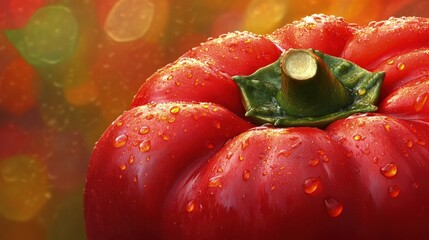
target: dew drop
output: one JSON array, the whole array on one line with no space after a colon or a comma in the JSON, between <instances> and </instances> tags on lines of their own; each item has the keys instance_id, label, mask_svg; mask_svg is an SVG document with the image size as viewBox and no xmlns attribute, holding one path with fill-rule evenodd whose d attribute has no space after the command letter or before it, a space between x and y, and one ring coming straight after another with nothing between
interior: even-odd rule
<instances>
[{"instance_id":1,"label":"dew drop","mask_svg":"<svg viewBox=\"0 0 429 240\"><path fill-rule=\"evenodd\" d=\"M124 171L125 169L126 171L126 165L121 165L120 168L120 170Z\"/></svg>"},{"instance_id":2,"label":"dew drop","mask_svg":"<svg viewBox=\"0 0 429 240\"><path fill-rule=\"evenodd\" d=\"M365 149L361 151L366 155L369 155L371 152L370 148L368 147Z\"/></svg>"},{"instance_id":3,"label":"dew drop","mask_svg":"<svg viewBox=\"0 0 429 240\"><path fill-rule=\"evenodd\" d=\"M214 124L214 126L216 129L220 129L221 127L221 123L218 121L217 120Z\"/></svg>"},{"instance_id":4,"label":"dew drop","mask_svg":"<svg viewBox=\"0 0 429 240\"><path fill-rule=\"evenodd\" d=\"M320 162L320 160L316 158L309 160L308 163L309 166L313 167L317 166Z\"/></svg>"},{"instance_id":5,"label":"dew drop","mask_svg":"<svg viewBox=\"0 0 429 240\"><path fill-rule=\"evenodd\" d=\"M245 169L242 175L242 177L244 181L248 181L250 179L251 175L250 171L246 169L246 171Z\"/></svg>"},{"instance_id":6,"label":"dew drop","mask_svg":"<svg viewBox=\"0 0 429 240\"><path fill-rule=\"evenodd\" d=\"M326 152L322 149L318 149L317 152L320 156L326 155Z\"/></svg>"},{"instance_id":7,"label":"dew drop","mask_svg":"<svg viewBox=\"0 0 429 240\"><path fill-rule=\"evenodd\" d=\"M139 117L144 113L141 111L136 112L134 113L134 117Z\"/></svg>"},{"instance_id":8,"label":"dew drop","mask_svg":"<svg viewBox=\"0 0 429 240\"><path fill-rule=\"evenodd\" d=\"M128 139L128 137L124 134L119 135L113 142L113 146L116 148L119 148L125 145Z\"/></svg>"},{"instance_id":9,"label":"dew drop","mask_svg":"<svg viewBox=\"0 0 429 240\"><path fill-rule=\"evenodd\" d=\"M313 194L319 187L321 183L321 179L318 177L310 177L305 180L303 184L303 189L306 194Z\"/></svg>"},{"instance_id":10,"label":"dew drop","mask_svg":"<svg viewBox=\"0 0 429 240\"><path fill-rule=\"evenodd\" d=\"M277 157L283 156L284 157L289 157L292 153L292 151L288 150L283 150L285 149L281 150L280 150L277 155Z\"/></svg>"},{"instance_id":11,"label":"dew drop","mask_svg":"<svg viewBox=\"0 0 429 240\"><path fill-rule=\"evenodd\" d=\"M405 64L401 62L399 63L398 63L397 67L396 65L397 70L401 71L405 69Z\"/></svg>"},{"instance_id":12,"label":"dew drop","mask_svg":"<svg viewBox=\"0 0 429 240\"><path fill-rule=\"evenodd\" d=\"M353 139L356 141L360 141L362 138L363 137L359 134L357 134L353 136Z\"/></svg>"},{"instance_id":13,"label":"dew drop","mask_svg":"<svg viewBox=\"0 0 429 240\"><path fill-rule=\"evenodd\" d=\"M412 148L413 146L413 142L410 140L409 139L406 143L406 145L408 148Z\"/></svg>"},{"instance_id":14,"label":"dew drop","mask_svg":"<svg viewBox=\"0 0 429 240\"><path fill-rule=\"evenodd\" d=\"M361 88L357 90L359 91L357 92L359 96L362 96L366 94L367 90L365 88Z\"/></svg>"},{"instance_id":15,"label":"dew drop","mask_svg":"<svg viewBox=\"0 0 429 240\"><path fill-rule=\"evenodd\" d=\"M121 121L117 121L116 124L117 127L121 127L123 124L123 122Z\"/></svg>"},{"instance_id":16,"label":"dew drop","mask_svg":"<svg viewBox=\"0 0 429 240\"><path fill-rule=\"evenodd\" d=\"M143 135L147 134L150 130L150 127L146 126L142 126L139 131L139 134Z\"/></svg>"},{"instance_id":17,"label":"dew drop","mask_svg":"<svg viewBox=\"0 0 429 240\"><path fill-rule=\"evenodd\" d=\"M324 201L324 204L328 214L331 217L337 217L341 214L343 210L343 206L341 202L340 202L336 199L331 197L327 197Z\"/></svg>"},{"instance_id":18,"label":"dew drop","mask_svg":"<svg viewBox=\"0 0 429 240\"><path fill-rule=\"evenodd\" d=\"M389 65L393 65L394 61L394 59L391 59L387 61L388 66Z\"/></svg>"},{"instance_id":19,"label":"dew drop","mask_svg":"<svg viewBox=\"0 0 429 240\"><path fill-rule=\"evenodd\" d=\"M420 112L423 108L427 102L428 98L428 92L426 92L421 94L415 99L413 107L416 112Z\"/></svg>"},{"instance_id":20,"label":"dew drop","mask_svg":"<svg viewBox=\"0 0 429 240\"><path fill-rule=\"evenodd\" d=\"M180 111L180 107L176 106L172 106L174 107L170 108L170 113L174 114L178 114Z\"/></svg>"},{"instance_id":21,"label":"dew drop","mask_svg":"<svg viewBox=\"0 0 429 240\"><path fill-rule=\"evenodd\" d=\"M176 120L176 118L174 117L172 117L168 119L168 123L174 123Z\"/></svg>"},{"instance_id":22,"label":"dew drop","mask_svg":"<svg viewBox=\"0 0 429 240\"><path fill-rule=\"evenodd\" d=\"M138 182L138 177L136 176L133 177L133 182L136 183Z\"/></svg>"},{"instance_id":23,"label":"dew drop","mask_svg":"<svg viewBox=\"0 0 429 240\"><path fill-rule=\"evenodd\" d=\"M414 182L412 186L414 189L418 189L420 186L418 182Z\"/></svg>"},{"instance_id":24,"label":"dew drop","mask_svg":"<svg viewBox=\"0 0 429 240\"><path fill-rule=\"evenodd\" d=\"M195 202L196 201L192 200L188 202L186 206L186 211L189 212L189 213L194 211L195 207Z\"/></svg>"},{"instance_id":25,"label":"dew drop","mask_svg":"<svg viewBox=\"0 0 429 240\"><path fill-rule=\"evenodd\" d=\"M171 75L170 75L166 78L169 80L170 80L174 77Z\"/></svg>"},{"instance_id":26,"label":"dew drop","mask_svg":"<svg viewBox=\"0 0 429 240\"><path fill-rule=\"evenodd\" d=\"M389 163L380 168L380 171L382 175L388 178L392 178L392 177L396 176L398 170L396 164L392 163Z\"/></svg>"},{"instance_id":27,"label":"dew drop","mask_svg":"<svg viewBox=\"0 0 429 240\"><path fill-rule=\"evenodd\" d=\"M315 28L316 28L316 24L311 22L307 22L309 23L305 23L305 27L307 30L311 30Z\"/></svg>"},{"instance_id":28,"label":"dew drop","mask_svg":"<svg viewBox=\"0 0 429 240\"><path fill-rule=\"evenodd\" d=\"M205 147L208 149L213 149L214 147L214 145L210 142L206 142Z\"/></svg>"},{"instance_id":29,"label":"dew drop","mask_svg":"<svg viewBox=\"0 0 429 240\"><path fill-rule=\"evenodd\" d=\"M139 146L140 151L143 152L148 152L150 150L151 146L151 142L149 140L145 140L141 142Z\"/></svg>"},{"instance_id":30,"label":"dew drop","mask_svg":"<svg viewBox=\"0 0 429 240\"><path fill-rule=\"evenodd\" d=\"M425 146L426 144L426 142L422 140L416 140L415 143L421 146Z\"/></svg>"},{"instance_id":31,"label":"dew drop","mask_svg":"<svg viewBox=\"0 0 429 240\"><path fill-rule=\"evenodd\" d=\"M388 193L391 198L397 198L399 196L400 192L400 190L398 186L396 185L392 185L388 187Z\"/></svg>"},{"instance_id":32,"label":"dew drop","mask_svg":"<svg viewBox=\"0 0 429 240\"><path fill-rule=\"evenodd\" d=\"M133 164L135 160L134 156L131 156L128 161L128 162L131 166Z\"/></svg>"},{"instance_id":33,"label":"dew drop","mask_svg":"<svg viewBox=\"0 0 429 240\"><path fill-rule=\"evenodd\" d=\"M221 176L216 176L209 179L208 187L212 188L217 187L221 187Z\"/></svg>"},{"instance_id":34,"label":"dew drop","mask_svg":"<svg viewBox=\"0 0 429 240\"><path fill-rule=\"evenodd\" d=\"M148 120L150 120L154 118L154 115L152 114L148 114L145 118Z\"/></svg>"},{"instance_id":35,"label":"dew drop","mask_svg":"<svg viewBox=\"0 0 429 240\"><path fill-rule=\"evenodd\" d=\"M232 155L233 157L233 152L228 152L226 156L226 157L228 160L231 159Z\"/></svg>"},{"instance_id":36,"label":"dew drop","mask_svg":"<svg viewBox=\"0 0 429 240\"><path fill-rule=\"evenodd\" d=\"M390 132L391 130L391 126L389 124L385 124L384 127L384 128L386 132Z\"/></svg>"},{"instance_id":37,"label":"dew drop","mask_svg":"<svg viewBox=\"0 0 429 240\"><path fill-rule=\"evenodd\" d=\"M248 146L249 144L249 138L248 138L243 141L241 146L244 151Z\"/></svg>"},{"instance_id":38,"label":"dew drop","mask_svg":"<svg viewBox=\"0 0 429 240\"><path fill-rule=\"evenodd\" d=\"M161 136L164 141L168 141L169 140L169 136L165 134L164 134Z\"/></svg>"}]
</instances>

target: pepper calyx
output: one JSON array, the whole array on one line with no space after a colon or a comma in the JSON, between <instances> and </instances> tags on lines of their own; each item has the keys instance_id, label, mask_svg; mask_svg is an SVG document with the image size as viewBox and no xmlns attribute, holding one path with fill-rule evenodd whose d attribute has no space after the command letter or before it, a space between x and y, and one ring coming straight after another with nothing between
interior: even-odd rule
<instances>
[{"instance_id":1,"label":"pepper calyx","mask_svg":"<svg viewBox=\"0 0 429 240\"><path fill-rule=\"evenodd\" d=\"M311 49L290 49L282 54L276 62L261 68L249 76L234 76L233 80L237 83L241 92L243 104L246 110L246 117L259 124L270 123L277 127L308 126L322 128L339 119L347 117L356 113L374 112L378 109L376 104L385 74L381 72L370 72L347 60L325 54L319 51Z\"/></svg>"}]
</instances>

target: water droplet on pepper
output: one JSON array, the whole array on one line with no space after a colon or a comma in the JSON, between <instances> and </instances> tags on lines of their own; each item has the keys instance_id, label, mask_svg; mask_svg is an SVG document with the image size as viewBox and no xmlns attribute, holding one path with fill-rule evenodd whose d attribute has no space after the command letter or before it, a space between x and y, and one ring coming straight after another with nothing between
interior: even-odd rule
<instances>
[{"instance_id":1,"label":"water droplet on pepper","mask_svg":"<svg viewBox=\"0 0 429 240\"><path fill-rule=\"evenodd\" d=\"M318 177L310 177L305 180L303 184L303 189L306 194L311 194L315 193L315 192L319 187L321 183L321 179Z\"/></svg>"},{"instance_id":2,"label":"water droplet on pepper","mask_svg":"<svg viewBox=\"0 0 429 240\"><path fill-rule=\"evenodd\" d=\"M413 142L410 140L409 139L406 143L406 145L408 148L412 148L413 146Z\"/></svg>"},{"instance_id":3,"label":"water droplet on pepper","mask_svg":"<svg viewBox=\"0 0 429 240\"><path fill-rule=\"evenodd\" d=\"M244 170L242 177L244 181L248 181L250 179L251 175L250 171L246 169L247 170Z\"/></svg>"},{"instance_id":4,"label":"water droplet on pepper","mask_svg":"<svg viewBox=\"0 0 429 240\"><path fill-rule=\"evenodd\" d=\"M365 95L367 90L365 88L361 88L357 90L359 91L357 92L359 96L361 96Z\"/></svg>"},{"instance_id":5,"label":"water droplet on pepper","mask_svg":"<svg viewBox=\"0 0 429 240\"><path fill-rule=\"evenodd\" d=\"M397 69L397 70L401 71L405 69L405 64L401 62L399 64L398 62Z\"/></svg>"},{"instance_id":6,"label":"water droplet on pepper","mask_svg":"<svg viewBox=\"0 0 429 240\"><path fill-rule=\"evenodd\" d=\"M362 136L359 134L357 134L353 136L353 138L355 141L359 141L362 140Z\"/></svg>"},{"instance_id":7,"label":"water droplet on pepper","mask_svg":"<svg viewBox=\"0 0 429 240\"><path fill-rule=\"evenodd\" d=\"M196 201L192 200L188 202L186 206L186 211L189 212L189 213L194 211L195 206L195 202Z\"/></svg>"},{"instance_id":8,"label":"water droplet on pepper","mask_svg":"<svg viewBox=\"0 0 429 240\"><path fill-rule=\"evenodd\" d=\"M154 115L152 114L148 114L145 118L148 120L150 120L154 118Z\"/></svg>"},{"instance_id":9,"label":"water droplet on pepper","mask_svg":"<svg viewBox=\"0 0 429 240\"><path fill-rule=\"evenodd\" d=\"M398 186L396 185L392 185L388 187L388 193L391 198L397 198L399 196L400 192L400 190Z\"/></svg>"},{"instance_id":10,"label":"water droplet on pepper","mask_svg":"<svg viewBox=\"0 0 429 240\"><path fill-rule=\"evenodd\" d=\"M248 147L249 143L249 138L245 139L242 143L242 149L244 150Z\"/></svg>"},{"instance_id":11,"label":"water droplet on pepper","mask_svg":"<svg viewBox=\"0 0 429 240\"><path fill-rule=\"evenodd\" d=\"M343 206L341 202L336 199L332 197L328 197L324 199L324 204L328 214L331 217L339 217L343 210Z\"/></svg>"},{"instance_id":12,"label":"water droplet on pepper","mask_svg":"<svg viewBox=\"0 0 429 240\"><path fill-rule=\"evenodd\" d=\"M168 141L169 140L169 136L165 134L164 134L161 136L164 141Z\"/></svg>"},{"instance_id":13,"label":"water droplet on pepper","mask_svg":"<svg viewBox=\"0 0 429 240\"><path fill-rule=\"evenodd\" d=\"M131 156L128 161L128 162L131 166L133 164L135 160L134 156Z\"/></svg>"},{"instance_id":14,"label":"water droplet on pepper","mask_svg":"<svg viewBox=\"0 0 429 240\"><path fill-rule=\"evenodd\" d=\"M208 187L212 188L217 187L221 187L221 176L216 176L209 179Z\"/></svg>"},{"instance_id":15,"label":"water droplet on pepper","mask_svg":"<svg viewBox=\"0 0 429 240\"><path fill-rule=\"evenodd\" d=\"M119 148L125 145L128 139L127 135L123 134L119 135L113 142L113 146L116 148Z\"/></svg>"},{"instance_id":16,"label":"water droplet on pepper","mask_svg":"<svg viewBox=\"0 0 429 240\"><path fill-rule=\"evenodd\" d=\"M180 111L180 107L178 106L172 106L174 107L170 108L170 113L175 114L179 113Z\"/></svg>"},{"instance_id":17,"label":"water droplet on pepper","mask_svg":"<svg viewBox=\"0 0 429 240\"><path fill-rule=\"evenodd\" d=\"M277 155L277 157L283 156L284 157L289 157L292 153L293 152L289 150L285 150L283 149L282 151L281 149Z\"/></svg>"},{"instance_id":18,"label":"water droplet on pepper","mask_svg":"<svg viewBox=\"0 0 429 240\"><path fill-rule=\"evenodd\" d=\"M392 163L389 163L380 168L380 171L382 175L388 178L392 178L392 177L396 176L398 170L396 164Z\"/></svg>"},{"instance_id":19,"label":"water droplet on pepper","mask_svg":"<svg viewBox=\"0 0 429 240\"><path fill-rule=\"evenodd\" d=\"M150 131L150 127L146 126L142 126L139 131L139 134L145 135L146 134Z\"/></svg>"},{"instance_id":20,"label":"water droplet on pepper","mask_svg":"<svg viewBox=\"0 0 429 240\"><path fill-rule=\"evenodd\" d=\"M319 159L315 158L310 160L309 159L308 164L309 166L314 167L318 165L320 161Z\"/></svg>"},{"instance_id":21,"label":"water droplet on pepper","mask_svg":"<svg viewBox=\"0 0 429 240\"><path fill-rule=\"evenodd\" d=\"M426 144L426 142L422 140L416 140L415 143L421 146L425 146Z\"/></svg>"},{"instance_id":22,"label":"water droplet on pepper","mask_svg":"<svg viewBox=\"0 0 429 240\"><path fill-rule=\"evenodd\" d=\"M415 99L413 107L416 112L420 112L426 104L428 99L428 92L426 92L421 94Z\"/></svg>"},{"instance_id":23,"label":"water droplet on pepper","mask_svg":"<svg viewBox=\"0 0 429 240\"><path fill-rule=\"evenodd\" d=\"M143 152L148 152L150 150L151 146L151 142L149 140L145 140L141 142L139 146L140 151Z\"/></svg>"},{"instance_id":24,"label":"water droplet on pepper","mask_svg":"<svg viewBox=\"0 0 429 240\"><path fill-rule=\"evenodd\" d=\"M386 132L390 132L391 130L391 126L388 124L384 124L384 128Z\"/></svg>"},{"instance_id":25,"label":"water droplet on pepper","mask_svg":"<svg viewBox=\"0 0 429 240\"><path fill-rule=\"evenodd\" d=\"M206 142L205 147L208 149L213 149L214 147L214 145L210 142Z\"/></svg>"}]
</instances>

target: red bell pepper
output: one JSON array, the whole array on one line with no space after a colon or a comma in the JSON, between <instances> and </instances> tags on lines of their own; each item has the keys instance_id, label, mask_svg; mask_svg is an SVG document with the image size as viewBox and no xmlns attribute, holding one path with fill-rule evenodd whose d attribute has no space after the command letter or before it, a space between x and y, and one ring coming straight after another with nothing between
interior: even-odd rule
<instances>
[{"instance_id":1,"label":"red bell pepper","mask_svg":"<svg viewBox=\"0 0 429 240\"><path fill-rule=\"evenodd\" d=\"M89 165L84 197L86 226L88 239L325 239L429 239L429 233L429 57L429 19L416 17L394 18L360 27L333 16L313 15L287 25L271 34L262 36L246 32L229 33L203 43L152 75L140 88L129 110L123 113L106 131L95 146Z\"/></svg>"}]
</instances>

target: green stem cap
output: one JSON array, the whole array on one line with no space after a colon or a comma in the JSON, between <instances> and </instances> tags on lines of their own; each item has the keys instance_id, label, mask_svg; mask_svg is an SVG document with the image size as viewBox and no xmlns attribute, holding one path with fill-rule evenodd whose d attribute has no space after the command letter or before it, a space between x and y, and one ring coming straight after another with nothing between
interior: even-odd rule
<instances>
[{"instance_id":1,"label":"green stem cap","mask_svg":"<svg viewBox=\"0 0 429 240\"><path fill-rule=\"evenodd\" d=\"M246 109L246 116L260 124L269 123L279 127L296 126L305 126L324 127L336 120L361 112L372 112L377 110L376 104L384 76L382 72L372 73L346 60L328 55L316 50L290 49L281 55L278 61L259 69L250 76L237 76L233 77L240 89L243 97L243 103Z\"/></svg>"}]
</instances>

